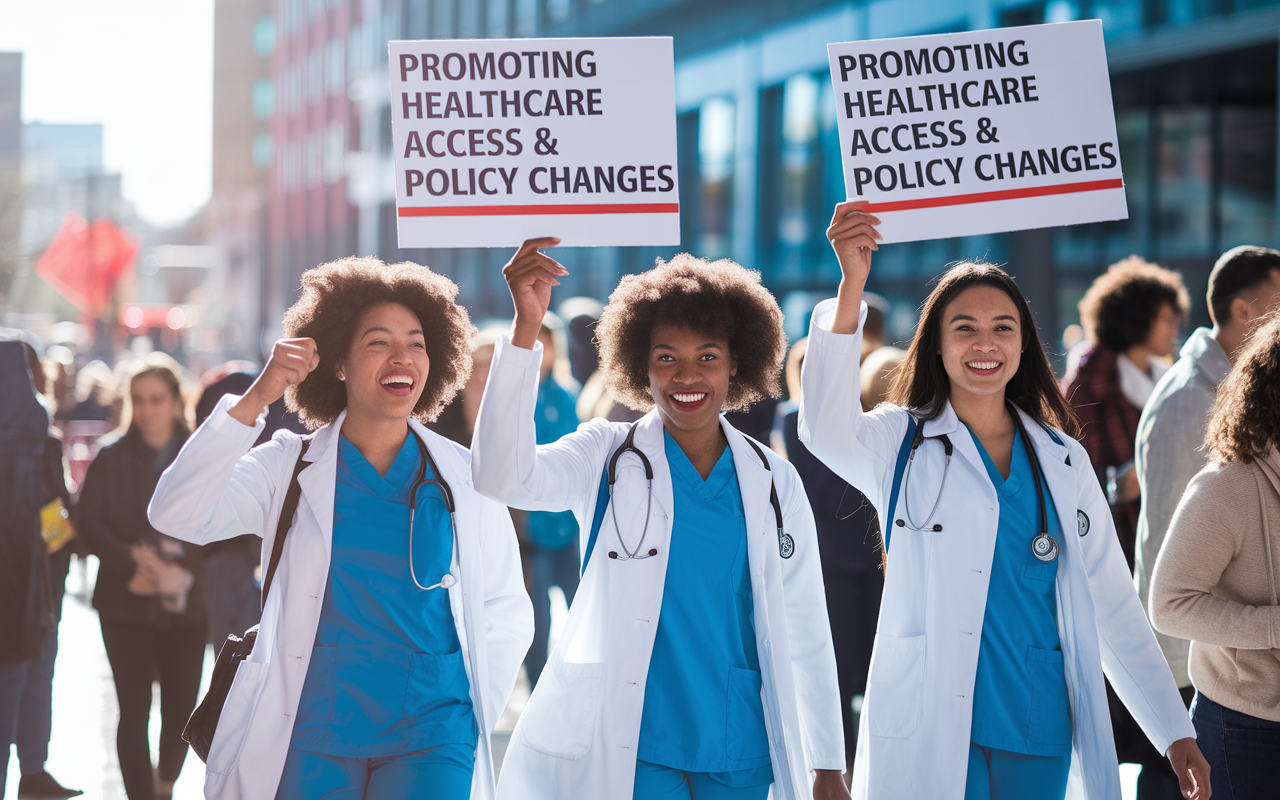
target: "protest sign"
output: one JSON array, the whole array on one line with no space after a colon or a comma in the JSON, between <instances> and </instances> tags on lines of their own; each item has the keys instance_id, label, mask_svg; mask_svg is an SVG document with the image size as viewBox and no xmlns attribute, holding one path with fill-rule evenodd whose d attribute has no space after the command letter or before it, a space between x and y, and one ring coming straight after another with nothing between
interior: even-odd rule
<instances>
[{"instance_id":1,"label":"protest sign","mask_svg":"<svg viewBox=\"0 0 1280 800\"><path fill-rule=\"evenodd\" d=\"M885 242L912 241L1128 218L1101 23L1088 21L833 44L828 46L847 198L869 200L868 210L880 217Z\"/></svg>"},{"instance_id":2,"label":"protest sign","mask_svg":"<svg viewBox=\"0 0 1280 800\"><path fill-rule=\"evenodd\" d=\"M668 37L391 41L389 47L399 247L490 247L519 245L526 237L557 236L568 246L676 244L680 241L672 38Z\"/></svg>"}]
</instances>

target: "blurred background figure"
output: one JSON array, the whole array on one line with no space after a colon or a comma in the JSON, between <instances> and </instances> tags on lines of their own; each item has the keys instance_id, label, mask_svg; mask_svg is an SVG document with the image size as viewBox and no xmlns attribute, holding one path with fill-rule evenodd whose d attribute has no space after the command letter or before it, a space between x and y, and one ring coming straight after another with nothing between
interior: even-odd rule
<instances>
[{"instance_id":1,"label":"blurred background figure","mask_svg":"<svg viewBox=\"0 0 1280 800\"><path fill-rule=\"evenodd\" d=\"M857 711L865 692L884 582L880 569L882 548L876 511L862 493L831 471L807 449L798 436L798 407L801 373L808 340L802 338L792 347L784 367L789 401L780 407L785 454L799 473L815 517L828 614L836 660L847 762L852 765L856 747ZM883 393L877 396L864 395L864 403L877 404L885 398ZM863 349L864 359L887 348Z\"/></svg>"},{"instance_id":2,"label":"blurred background figure","mask_svg":"<svg viewBox=\"0 0 1280 800\"><path fill-rule=\"evenodd\" d=\"M571 297L560 304L557 316L563 321L568 345L568 358L571 376L579 386L584 385L590 377L598 368L598 355L594 339L594 329L603 311L603 304L593 297Z\"/></svg>"},{"instance_id":3,"label":"blurred background figure","mask_svg":"<svg viewBox=\"0 0 1280 800\"><path fill-rule=\"evenodd\" d=\"M551 589L558 586L564 594L566 606L571 604L579 582L578 524L572 512L529 511L524 532L534 614L534 638L525 661L525 666L531 688L535 686L547 660L551 620ZM536 440L539 445L552 443L577 429L579 423L576 410L577 385L572 376L564 323L554 313L546 312L538 337L543 347L535 415Z\"/></svg>"},{"instance_id":4,"label":"blurred background figure","mask_svg":"<svg viewBox=\"0 0 1280 800\"><path fill-rule=\"evenodd\" d=\"M495 345L500 333L496 327L485 327L472 338L472 370L467 382L452 401L434 422L429 423L427 427L466 447L470 447L476 419L486 383Z\"/></svg>"},{"instance_id":5,"label":"blurred background figure","mask_svg":"<svg viewBox=\"0 0 1280 800\"><path fill-rule=\"evenodd\" d=\"M1132 256L1113 265L1090 286L1078 306L1089 349L1081 355L1078 365L1064 377L1063 391L1080 419L1083 433L1081 439L1109 501L1118 537L1131 571L1134 564L1135 529L1140 505L1139 481L1134 466L1135 439L1140 416L1155 387L1169 367L1179 326L1189 311L1189 296L1178 274ZM1158 753L1108 684L1107 689L1119 762L1143 765L1138 781L1138 800L1181 797L1177 779L1164 754Z\"/></svg>"},{"instance_id":6,"label":"blurred background figure","mask_svg":"<svg viewBox=\"0 0 1280 800\"><path fill-rule=\"evenodd\" d=\"M1205 442L1212 461L1191 480L1171 522L1151 580L1151 618L1162 632L1191 641L1189 671L1196 690L1191 715L1204 756L1210 764L1214 797L1229 800L1274 797L1280 752L1280 648L1277 641L1280 575L1280 419L1280 315L1273 311L1258 329L1219 388Z\"/></svg>"},{"instance_id":7,"label":"blurred background figure","mask_svg":"<svg viewBox=\"0 0 1280 800\"><path fill-rule=\"evenodd\" d=\"M97 454L85 478L79 505L80 532L90 552L101 560L92 603L99 613L104 645L112 670L120 711L117 733L117 753L126 793L131 800L168 800L189 748L180 735L197 701L206 636L205 604L200 549L159 534L149 523L146 510L162 471L174 458L190 433L177 365L169 357L151 353L132 372L125 383L127 398L120 436ZM159 680L161 695L161 724L158 767L154 775L148 733L153 681Z\"/></svg>"},{"instance_id":8,"label":"blurred background figure","mask_svg":"<svg viewBox=\"0 0 1280 800\"><path fill-rule=\"evenodd\" d=\"M47 671L51 681L52 657L48 652L50 637L56 642L55 592L48 549L42 537L41 511L50 489L46 477L50 415L40 399L35 377L40 364L32 344L14 337L0 341L0 498L0 629L0 795L4 794L11 743L19 742L19 723L25 709L29 718L49 690L42 688ZM30 759L39 756L32 737L24 737L20 745ZM41 782L35 772L46 777L42 758L33 771L32 787ZM80 793L74 790L65 790L49 777L64 798ZM43 728L45 750L48 744L48 726Z\"/></svg>"},{"instance_id":9,"label":"blurred background figure","mask_svg":"<svg viewBox=\"0 0 1280 800\"><path fill-rule=\"evenodd\" d=\"M1136 442L1135 463L1142 504L1137 522L1134 572L1139 596L1150 614L1149 583L1171 519L1189 482L1208 462L1203 446L1208 419L1220 382L1225 378L1248 335L1280 299L1280 250L1243 246L1225 252L1216 263L1208 280L1207 303L1213 328L1197 328L1182 347L1179 359L1157 384L1140 418ZM1194 692L1188 669L1189 642L1157 632L1156 637L1188 706Z\"/></svg>"},{"instance_id":10,"label":"blurred background figure","mask_svg":"<svg viewBox=\"0 0 1280 800\"><path fill-rule=\"evenodd\" d=\"M261 545L261 531L207 544L202 549L205 603L207 622L207 641L218 651L229 635L241 635L260 620L261 602L257 570L259 565ZM200 378L204 388L195 406L195 420L197 428L211 414L218 400L226 394L242 395L249 388L258 372L257 366L250 362L232 361L210 370ZM267 442L276 430L285 429L301 434L307 432L295 413L287 411L282 398L268 407L266 425L254 446Z\"/></svg>"},{"instance_id":11,"label":"blurred background figure","mask_svg":"<svg viewBox=\"0 0 1280 800\"><path fill-rule=\"evenodd\" d=\"M74 511L67 483L62 441L53 428L49 428L45 438L40 502L42 539L49 557L49 592L51 625L42 638L39 656L29 663L19 712L16 748L20 764L19 798L67 798L84 794L81 790L65 788L46 771L52 728L52 693L55 662L58 649L58 627L61 620L65 585L75 544L71 518ZM56 409L56 399L50 397L46 367L32 347L24 346L37 395L50 411Z\"/></svg>"}]
</instances>

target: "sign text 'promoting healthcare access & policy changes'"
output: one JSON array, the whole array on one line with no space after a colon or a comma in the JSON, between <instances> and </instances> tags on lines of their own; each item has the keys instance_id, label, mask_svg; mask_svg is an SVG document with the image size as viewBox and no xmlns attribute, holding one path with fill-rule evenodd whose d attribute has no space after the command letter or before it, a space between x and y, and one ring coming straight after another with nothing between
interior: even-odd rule
<instances>
[{"instance_id":1,"label":"sign text 'promoting healthcare access & policy changes'","mask_svg":"<svg viewBox=\"0 0 1280 800\"><path fill-rule=\"evenodd\" d=\"M1128 218L1101 23L1086 21L828 45L847 198L867 200L886 242L923 240Z\"/></svg>"},{"instance_id":2,"label":"sign text 'promoting healthcare access & policy changes'","mask_svg":"<svg viewBox=\"0 0 1280 800\"><path fill-rule=\"evenodd\" d=\"M537 236L556 236L567 246L669 245L680 242L672 38L666 37L614 38L391 41L389 47L399 247L508 247Z\"/></svg>"}]
</instances>

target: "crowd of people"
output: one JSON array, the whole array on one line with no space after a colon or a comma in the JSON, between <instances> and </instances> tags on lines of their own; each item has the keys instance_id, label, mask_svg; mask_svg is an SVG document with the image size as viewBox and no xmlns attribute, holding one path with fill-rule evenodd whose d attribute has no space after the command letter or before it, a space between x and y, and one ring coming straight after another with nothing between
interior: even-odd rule
<instances>
[{"instance_id":1,"label":"crowd of people","mask_svg":"<svg viewBox=\"0 0 1280 800\"><path fill-rule=\"evenodd\" d=\"M997 265L961 261L942 272L904 349L885 340L887 302L864 290L879 241L877 218L846 202L827 231L843 272L838 295L814 308L808 337L787 346L779 306L752 270L682 254L621 281L606 305L576 297L550 312L552 291L567 272L552 256L557 239L526 241L504 269L515 311L512 322L475 328L449 279L421 266L350 257L309 270L266 366L232 361L193 380L161 353L75 369L73 354L21 336L0 342L0 483L5 495L0 620L0 793L11 742L18 744L21 798L77 796L46 772L58 616L72 554L98 558L93 598L120 708L116 748L130 800L167 799L189 751L182 732L197 703L205 650L256 629L252 652L234 670L206 760L207 797L676 798L1119 798L1118 762L1141 764L1137 798L1262 798L1272 790L1280 724L1280 539L1269 532L1280 511L1280 251L1238 246L1213 266L1206 299L1213 327L1197 329L1173 352L1192 302L1178 274L1133 257L1110 267L1079 301L1083 334L1060 379L1017 282ZM523 667L532 691L497 772L489 738ZM147 735L154 682L160 684L159 764ZM568 605L558 636L551 635L554 596Z\"/></svg>"}]
</instances>

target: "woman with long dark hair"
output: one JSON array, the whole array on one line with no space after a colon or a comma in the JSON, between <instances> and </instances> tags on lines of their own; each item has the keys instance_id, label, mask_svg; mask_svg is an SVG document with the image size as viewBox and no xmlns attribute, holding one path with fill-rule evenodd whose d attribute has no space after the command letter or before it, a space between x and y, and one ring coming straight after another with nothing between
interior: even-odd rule
<instances>
[{"instance_id":1,"label":"woman with long dark hair","mask_svg":"<svg viewBox=\"0 0 1280 800\"><path fill-rule=\"evenodd\" d=\"M122 436L98 452L85 477L77 515L80 535L100 563L92 604L99 612L103 638L119 701L117 751L125 790L130 800L164 799L170 796L189 749L180 736L197 699L203 663L206 628L200 549L162 534L147 520L147 507L162 472L175 457L190 433L177 365L156 353L134 370L127 381ZM159 762L153 776L148 733L153 681L158 679L161 692L161 727L159 739Z\"/></svg>"},{"instance_id":2,"label":"woman with long dark hair","mask_svg":"<svg viewBox=\"0 0 1280 800\"><path fill-rule=\"evenodd\" d=\"M859 798L1005 798L1061 800L1073 786L1073 797L1118 798L1121 790L1103 683L1104 669L1159 750L1168 754L1188 798L1208 798L1208 773L1177 691L1138 601L1101 489L1076 434L1075 418L1055 383L1028 304L1012 277L994 265L963 261L946 270L925 302L918 329L886 403L865 414L858 403L860 327L867 310L862 298L880 223L853 202L838 205L828 234L843 271L839 294L814 311L802 385L800 436L815 454L869 498L883 523L887 578L860 727L853 789Z\"/></svg>"}]
</instances>

